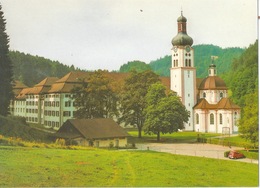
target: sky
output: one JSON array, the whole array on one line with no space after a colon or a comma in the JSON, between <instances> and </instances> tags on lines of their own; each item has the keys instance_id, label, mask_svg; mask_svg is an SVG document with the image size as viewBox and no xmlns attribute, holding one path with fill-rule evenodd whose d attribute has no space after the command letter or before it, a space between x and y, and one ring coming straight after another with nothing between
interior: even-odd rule
<instances>
[{"instance_id":1,"label":"sky","mask_svg":"<svg viewBox=\"0 0 260 188\"><path fill-rule=\"evenodd\" d=\"M9 49L43 57L71 66L72 65L81 69L88 70L106 69L107 70L119 70L120 66L130 61L138 60L148 63L166 55L170 55L172 46L171 41L173 37L177 35L177 19L181 14L181 9L187 20L187 34L193 38L193 45L202 44L211 44L219 46L223 48L232 47L238 47L245 48L254 43L258 36L258 23L257 0L21 0L1 0L0 2L6 23L6 31L10 39L10 47Z\"/></svg>"}]
</instances>

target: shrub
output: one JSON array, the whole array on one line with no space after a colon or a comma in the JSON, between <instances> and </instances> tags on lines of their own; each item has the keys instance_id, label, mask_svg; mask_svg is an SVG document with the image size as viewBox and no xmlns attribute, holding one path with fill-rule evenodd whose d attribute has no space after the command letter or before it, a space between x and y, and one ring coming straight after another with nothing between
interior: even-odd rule
<instances>
[{"instance_id":1,"label":"shrub","mask_svg":"<svg viewBox=\"0 0 260 188\"><path fill-rule=\"evenodd\" d=\"M230 152L231 151L227 151L225 152L224 153L224 157L228 157L228 155Z\"/></svg>"}]
</instances>

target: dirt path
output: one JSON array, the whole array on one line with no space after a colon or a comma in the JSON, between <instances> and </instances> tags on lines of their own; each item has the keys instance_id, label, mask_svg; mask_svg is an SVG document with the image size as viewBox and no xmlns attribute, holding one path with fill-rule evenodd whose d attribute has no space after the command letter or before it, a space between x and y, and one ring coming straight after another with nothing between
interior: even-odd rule
<instances>
[{"instance_id":1,"label":"dirt path","mask_svg":"<svg viewBox=\"0 0 260 188\"><path fill-rule=\"evenodd\" d=\"M148 143L146 144L136 144L137 148L141 150L147 150L147 149L155 151L164 152L181 155L185 155L203 157L214 158L218 159L231 160L225 157L224 156L224 152L232 149L235 150L239 150L244 148L234 147L230 148L228 147L218 145L208 144L194 143L190 144L180 143L172 144L152 143ZM245 158L246 159L237 159L236 161L252 163L258 164L258 160L249 159Z\"/></svg>"}]
</instances>

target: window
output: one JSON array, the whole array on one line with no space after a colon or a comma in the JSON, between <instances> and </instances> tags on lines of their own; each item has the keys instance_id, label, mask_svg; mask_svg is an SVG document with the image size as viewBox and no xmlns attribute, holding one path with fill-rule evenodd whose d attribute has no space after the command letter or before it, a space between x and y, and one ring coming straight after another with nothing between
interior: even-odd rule
<instances>
[{"instance_id":1,"label":"window","mask_svg":"<svg viewBox=\"0 0 260 188\"><path fill-rule=\"evenodd\" d=\"M214 114L211 113L210 116L210 124L213 125L214 123Z\"/></svg>"},{"instance_id":2,"label":"window","mask_svg":"<svg viewBox=\"0 0 260 188\"><path fill-rule=\"evenodd\" d=\"M56 111L56 115L58 118L59 115L59 111Z\"/></svg>"},{"instance_id":3,"label":"window","mask_svg":"<svg viewBox=\"0 0 260 188\"><path fill-rule=\"evenodd\" d=\"M52 116L55 116L55 111L52 111Z\"/></svg>"},{"instance_id":4,"label":"window","mask_svg":"<svg viewBox=\"0 0 260 188\"><path fill-rule=\"evenodd\" d=\"M59 101L56 101L56 107L59 107Z\"/></svg>"},{"instance_id":5,"label":"window","mask_svg":"<svg viewBox=\"0 0 260 188\"><path fill-rule=\"evenodd\" d=\"M189 67L191 67L191 59L189 59Z\"/></svg>"},{"instance_id":6,"label":"window","mask_svg":"<svg viewBox=\"0 0 260 188\"><path fill-rule=\"evenodd\" d=\"M204 92L203 94L203 98L206 98L206 93Z\"/></svg>"},{"instance_id":7,"label":"window","mask_svg":"<svg viewBox=\"0 0 260 188\"><path fill-rule=\"evenodd\" d=\"M200 114L196 113L196 124L199 124L199 115Z\"/></svg>"},{"instance_id":8,"label":"window","mask_svg":"<svg viewBox=\"0 0 260 188\"><path fill-rule=\"evenodd\" d=\"M186 58L185 63L186 68L188 65L188 60Z\"/></svg>"},{"instance_id":9,"label":"window","mask_svg":"<svg viewBox=\"0 0 260 188\"><path fill-rule=\"evenodd\" d=\"M70 107L71 106L71 102L70 101L66 101L65 103L65 107Z\"/></svg>"},{"instance_id":10,"label":"window","mask_svg":"<svg viewBox=\"0 0 260 188\"><path fill-rule=\"evenodd\" d=\"M56 122L56 126L58 129L59 126L59 122Z\"/></svg>"},{"instance_id":11,"label":"window","mask_svg":"<svg viewBox=\"0 0 260 188\"><path fill-rule=\"evenodd\" d=\"M219 114L219 120L220 124L223 124L223 121L222 114Z\"/></svg>"},{"instance_id":12,"label":"window","mask_svg":"<svg viewBox=\"0 0 260 188\"><path fill-rule=\"evenodd\" d=\"M64 111L63 114L64 118L65 117L71 116L71 112L69 111Z\"/></svg>"},{"instance_id":13,"label":"window","mask_svg":"<svg viewBox=\"0 0 260 188\"><path fill-rule=\"evenodd\" d=\"M220 98L223 98L223 92L220 92Z\"/></svg>"}]
</instances>

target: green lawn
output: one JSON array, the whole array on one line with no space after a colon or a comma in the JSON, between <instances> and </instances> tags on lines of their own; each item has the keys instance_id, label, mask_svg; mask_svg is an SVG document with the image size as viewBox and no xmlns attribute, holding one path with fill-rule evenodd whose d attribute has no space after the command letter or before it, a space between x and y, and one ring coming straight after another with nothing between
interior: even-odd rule
<instances>
[{"instance_id":1,"label":"green lawn","mask_svg":"<svg viewBox=\"0 0 260 188\"><path fill-rule=\"evenodd\" d=\"M199 133L201 137L202 135L202 134L197 132L173 132L175 133L167 134L161 134L161 138L160 142L177 143L183 142L187 143L192 142L196 142L197 140L198 135ZM156 139L157 138L155 134L151 135L145 134L142 130L142 138L138 138L138 131L128 131L128 133L134 138L130 138L130 142L140 143L147 142L157 142ZM203 138L204 137L206 138L220 136L220 134L212 133L203 133Z\"/></svg>"},{"instance_id":2,"label":"green lawn","mask_svg":"<svg viewBox=\"0 0 260 188\"><path fill-rule=\"evenodd\" d=\"M133 151L107 150L95 149L75 150L32 148L0 146L0 187L11 187L15 186L26 187L81 186L170 186L174 187L179 186L229 186L233 187L238 186L258 186L258 165L254 164L240 162L185 156L181 156L164 153L160 153L149 151Z\"/></svg>"}]
</instances>

